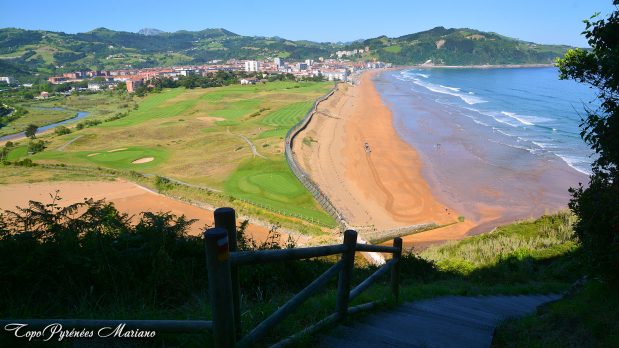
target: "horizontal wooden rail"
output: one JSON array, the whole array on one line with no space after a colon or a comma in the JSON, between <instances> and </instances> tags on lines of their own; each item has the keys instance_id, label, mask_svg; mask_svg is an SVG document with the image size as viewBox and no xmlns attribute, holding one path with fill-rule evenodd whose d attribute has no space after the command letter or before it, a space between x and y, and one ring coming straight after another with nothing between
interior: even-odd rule
<instances>
[{"instance_id":1,"label":"horizontal wooden rail","mask_svg":"<svg viewBox=\"0 0 619 348\"><path fill-rule=\"evenodd\" d=\"M376 252L391 253L395 253L400 251L400 249L396 247L390 246L377 245L367 244L357 244L356 249L356 251L367 252Z\"/></svg>"},{"instance_id":2,"label":"horizontal wooden rail","mask_svg":"<svg viewBox=\"0 0 619 348\"><path fill-rule=\"evenodd\" d=\"M396 262L396 260L391 260L381 267L352 290L350 292L349 301L351 301L362 293L366 289L371 285L380 277L388 272L393 266Z\"/></svg>"},{"instance_id":3,"label":"horizontal wooden rail","mask_svg":"<svg viewBox=\"0 0 619 348\"><path fill-rule=\"evenodd\" d=\"M346 251L347 247L342 244L334 245L314 247L286 249L233 252L230 253L230 260L232 265L243 265L263 263L277 262L295 260L326 256L340 254Z\"/></svg>"},{"instance_id":4,"label":"horizontal wooden rail","mask_svg":"<svg viewBox=\"0 0 619 348\"><path fill-rule=\"evenodd\" d=\"M335 277L344 265L343 261L340 261L331 267L290 300L257 326L238 343L240 347L249 346L265 334L292 312L312 295L323 287L331 278Z\"/></svg>"},{"instance_id":5,"label":"horizontal wooden rail","mask_svg":"<svg viewBox=\"0 0 619 348\"><path fill-rule=\"evenodd\" d=\"M111 320L89 319L26 319L4 320L0 320L0 327L11 324L19 323L28 325L30 329L43 328L51 324L59 324L66 328L87 329L114 328L124 324L124 330L138 329L149 331L172 333L198 333L212 330L213 325L213 321L195 320Z\"/></svg>"}]
</instances>

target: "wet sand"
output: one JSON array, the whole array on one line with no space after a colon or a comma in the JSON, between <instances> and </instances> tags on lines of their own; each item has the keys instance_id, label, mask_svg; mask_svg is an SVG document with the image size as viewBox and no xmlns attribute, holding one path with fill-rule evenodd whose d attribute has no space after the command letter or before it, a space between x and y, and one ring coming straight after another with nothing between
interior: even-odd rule
<instances>
[{"instance_id":1,"label":"wet sand","mask_svg":"<svg viewBox=\"0 0 619 348\"><path fill-rule=\"evenodd\" d=\"M51 203L50 194L54 194L56 190L60 190L59 194L62 199L59 204L64 206L79 202L83 202L84 198L103 199L114 204L119 211L136 216L145 211L156 212L170 212L178 216L183 214L189 219L199 219L190 227L189 235L200 235L204 230L205 225L214 226L213 214L211 210L200 208L154 192L133 183L122 180L116 181L52 182L0 185L0 209L7 210L15 210L16 206L25 207L30 200L39 201L45 203ZM263 241L268 233L268 229L259 225L249 224L247 232L259 241Z\"/></svg>"},{"instance_id":2,"label":"wet sand","mask_svg":"<svg viewBox=\"0 0 619 348\"><path fill-rule=\"evenodd\" d=\"M382 101L372 81L376 72L366 72L361 76L359 85L353 86L342 84L333 96L319 105L318 110L309 126L298 136L295 145L295 154L304 168L343 214L349 225L360 230L370 226L380 230L431 222L446 224L456 221L459 213L436 199L422 174L423 163L415 150L398 136L393 124L391 111ZM467 220L463 223L406 237L406 244L428 243L464 237L468 231L485 219L492 219L496 211L480 207L482 214L478 221Z\"/></svg>"},{"instance_id":3,"label":"wet sand","mask_svg":"<svg viewBox=\"0 0 619 348\"><path fill-rule=\"evenodd\" d=\"M373 81L378 87L382 98L392 111L397 132L409 144L414 147L424 164L422 174L437 199L455 210L476 225L467 233L474 234L487 232L500 225L523 219L534 218L566 208L570 197L568 189L575 186L580 182L587 183L587 176L573 169L555 155L532 153L528 150L510 142L502 133L477 123L464 115L468 110L435 101L436 97L408 82L397 79L398 71L378 74Z\"/></svg>"}]
</instances>

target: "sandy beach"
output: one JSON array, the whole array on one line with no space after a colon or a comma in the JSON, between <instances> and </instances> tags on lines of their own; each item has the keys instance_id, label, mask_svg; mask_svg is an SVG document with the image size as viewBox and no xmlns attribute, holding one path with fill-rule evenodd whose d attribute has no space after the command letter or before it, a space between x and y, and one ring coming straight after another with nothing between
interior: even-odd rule
<instances>
[{"instance_id":1,"label":"sandy beach","mask_svg":"<svg viewBox=\"0 0 619 348\"><path fill-rule=\"evenodd\" d=\"M295 146L295 154L300 163L343 214L351 227L361 230L370 226L377 229L387 229L431 222L439 224L447 224L456 221L459 213L437 200L421 173L423 164L415 150L401 139L394 129L390 109L384 105L372 81L375 72L365 72L360 79L360 83L355 86L340 84L336 93L326 101L320 104L312 122L300 135ZM483 219L492 219L496 212L489 208L478 221L467 220L462 223L405 237L405 243L418 245L462 238Z\"/></svg>"},{"instance_id":2,"label":"sandy beach","mask_svg":"<svg viewBox=\"0 0 619 348\"><path fill-rule=\"evenodd\" d=\"M500 225L523 219L534 218L566 208L569 197L568 188L586 180L586 175L575 170L556 155L533 155L527 150L504 143L500 133L482 127L465 117L459 117L458 110L440 103L423 91L411 92L411 85L394 78L397 70L364 72L356 85L340 84L336 93L320 105L313 119L294 144L296 157L312 178L318 184L344 216L349 225L362 233L365 228L381 230L432 222L441 225L449 224L464 218L463 222L404 237L405 246L421 248L431 244L460 239L468 235L487 232Z\"/></svg>"},{"instance_id":3,"label":"sandy beach","mask_svg":"<svg viewBox=\"0 0 619 348\"><path fill-rule=\"evenodd\" d=\"M25 207L30 200L39 201L45 203L51 202L50 194L54 194L59 189L59 194L62 199L59 204L66 206L73 203L82 202L84 198L103 199L114 204L119 211L136 216L145 211L156 212L170 212L178 216L183 214L189 218L198 220L191 227L189 234L198 235L204 231L205 225L214 226L213 214L211 210L201 208L168 197L149 190L136 184L122 180L110 181L58 182L50 182L0 185L0 210L15 210L16 206ZM251 223L248 227L249 234L259 241L263 241L268 233L268 229Z\"/></svg>"}]
</instances>

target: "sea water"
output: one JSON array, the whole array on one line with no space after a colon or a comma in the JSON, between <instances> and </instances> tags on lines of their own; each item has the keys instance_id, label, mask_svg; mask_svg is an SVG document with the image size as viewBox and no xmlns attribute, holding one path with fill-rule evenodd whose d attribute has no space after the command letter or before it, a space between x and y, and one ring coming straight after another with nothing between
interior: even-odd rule
<instances>
[{"instance_id":1,"label":"sea water","mask_svg":"<svg viewBox=\"0 0 619 348\"><path fill-rule=\"evenodd\" d=\"M533 154L545 155L550 154L557 156L574 169L587 174L591 173L592 152L581 138L579 124L585 113L585 107L595 108L595 93L586 86L573 81L559 80L559 71L555 68L505 68L503 69L414 69L399 71L393 77L410 84L411 91L423 94L436 102L452 106L460 111L459 115L469 118L479 125L500 133L506 137L506 143L526 149Z\"/></svg>"},{"instance_id":2,"label":"sea water","mask_svg":"<svg viewBox=\"0 0 619 348\"><path fill-rule=\"evenodd\" d=\"M393 115L393 123L397 133L417 151L423 163L423 174L436 196L449 207L468 218L486 223L485 228L518 219L538 216L548 212L565 208L570 198L569 188L587 183L587 174L591 173L592 152L581 138L579 126L585 107L595 108L595 92L575 82L559 80L557 68L519 68L515 69L414 69L385 71L373 78L376 88Z\"/></svg>"}]
</instances>

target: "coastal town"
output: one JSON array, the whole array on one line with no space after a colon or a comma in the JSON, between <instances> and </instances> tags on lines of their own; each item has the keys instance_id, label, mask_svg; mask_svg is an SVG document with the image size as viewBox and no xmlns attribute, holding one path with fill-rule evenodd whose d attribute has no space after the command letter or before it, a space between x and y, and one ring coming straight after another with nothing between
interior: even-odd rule
<instances>
[{"instance_id":1,"label":"coastal town","mask_svg":"<svg viewBox=\"0 0 619 348\"><path fill-rule=\"evenodd\" d=\"M226 61L216 60L210 61L209 64L165 67L142 68L138 69L132 68L112 70L86 70L67 72L61 75L48 77L47 81L52 85L88 82L86 87L75 87L63 93L68 94L76 90L89 90L94 92L116 88L120 85L126 85L126 89L129 93L133 93L141 86L148 86L154 79L171 79L176 80L183 76L207 76L218 71L226 71L239 73L239 84L254 84L273 76L291 74L296 80L311 79L319 79L327 81L335 81L348 82L350 76L359 70L389 67L392 65L378 61L353 61L345 58L358 53L354 51L338 51L334 54L335 58L306 59L301 61L287 61L283 58L277 57L271 60L243 60L231 59ZM0 81L13 86L18 82L13 76L2 76ZM43 91L39 98L45 98L50 94ZM29 83L20 85L24 87L30 87ZM365 53L370 49L366 48Z\"/></svg>"}]
</instances>

